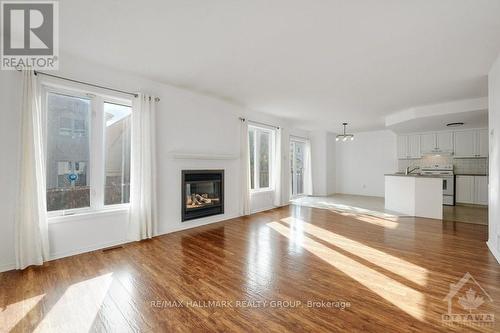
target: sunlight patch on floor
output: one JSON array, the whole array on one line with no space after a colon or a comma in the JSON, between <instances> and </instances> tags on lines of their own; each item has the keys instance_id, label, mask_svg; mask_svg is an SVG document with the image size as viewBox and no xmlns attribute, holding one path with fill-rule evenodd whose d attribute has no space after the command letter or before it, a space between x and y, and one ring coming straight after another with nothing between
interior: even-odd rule
<instances>
[{"instance_id":1,"label":"sunlight patch on floor","mask_svg":"<svg viewBox=\"0 0 500 333\"><path fill-rule=\"evenodd\" d=\"M304 237L301 245L310 252L350 277L405 312L418 320L423 321L425 317L425 310L424 312L425 300L423 294L397 281L392 279L377 271L365 266L354 260L308 237ZM291 241L295 238L291 229L278 222L271 222L266 225L286 237Z\"/></svg>"},{"instance_id":2,"label":"sunlight patch on floor","mask_svg":"<svg viewBox=\"0 0 500 333\"><path fill-rule=\"evenodd\" d=\"M296 205L330 210L336 212L341 213L352 214L358 216L369 216L387 221L397 222L400 216L396 213L389 212L383 209L383 203L379 203L375 205L367 204L367 207L382 205L380 208L367 208L359 207L362 205L339 202L344 199L333 196L331 197L302 197L291 200L291 203ZM360 203L364 200L362 196L359 199ZM350 200L355 200L351 198Z\"/></svg>"},{"instance_id":3,"label":"sunlight patch on floor","mask_svg":"<svg viewBox=\"0 0 500 333\"><path fill-rule=\"evenodd\" d=\"M0 332L10 332L40 301L46 294L42 294L11 304L7 305L0 313Z\"/></svg>"},{"instance_id":4,"label":"sunlight patch on floor","mask_svg":"<svg viewBox=\"0 0 500 333\"><path fill-rule=\"evenodd\" d=\"M35 332L89 332L105 298L113 279L111 272L91 279L76 283L68 287L64 293L45 316L36 328Z\"/></svg>"},{"instance_id":5,"label":"sunlight patch on floor","mask_svg":"<svg viewBox=\"0 0 500 333\"><path fill-rule=\"evenodd\" d=\"M293 217L289 217L280 220L294 227L297 225L307 233L340 248L376 265L385 269L419 285L425 286L427 282L428 270L412 263L389 254L343 236Z\"/></svg>"}]
</instances>

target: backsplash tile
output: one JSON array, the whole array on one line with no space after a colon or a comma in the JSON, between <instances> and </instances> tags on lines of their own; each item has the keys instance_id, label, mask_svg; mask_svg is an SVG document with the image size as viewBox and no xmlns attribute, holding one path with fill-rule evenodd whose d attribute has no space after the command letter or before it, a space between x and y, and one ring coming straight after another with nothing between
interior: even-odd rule
<instances>
[{"instance_id":1,"label":"backsplash tile","mask_svg":"<svg viewBox=\"0 0 500 333\"><path fill-rule=\"evenodd\" d=\"M398 160L398 171L403 173L407 166L412 167L419 167L431 165L436 164L454 164L454 174L488 174L488 158L454 158L450 156L425 156L420 159L404 159Z\"/></svg>"}]
</instances>

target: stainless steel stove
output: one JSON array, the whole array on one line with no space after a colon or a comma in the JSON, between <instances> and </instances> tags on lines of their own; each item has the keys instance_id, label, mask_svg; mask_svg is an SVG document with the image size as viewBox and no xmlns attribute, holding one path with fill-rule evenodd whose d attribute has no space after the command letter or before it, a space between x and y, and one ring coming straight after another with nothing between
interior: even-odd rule
<instances>
[{"instance_id":1,"label":"stainless steel stove","mask_svg":"<svg viewBox=\"0 0 500 333\"><path fill-rule=\"evenodd\" d=\"M453 165L444 165L434 164L436 165L423 166L421 169L421 175L429 175L438 176L443 179L443 205L455 205L455 181L453 169Z\"/></svg>"}]
</instances>

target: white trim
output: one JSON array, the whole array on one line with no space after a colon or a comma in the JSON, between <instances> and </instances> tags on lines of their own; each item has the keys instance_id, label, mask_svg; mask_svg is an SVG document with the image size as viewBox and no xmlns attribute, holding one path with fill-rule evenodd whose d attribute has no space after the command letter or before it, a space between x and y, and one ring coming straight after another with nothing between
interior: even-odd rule
<instances>
[{"instance_id":1,"label":"white trim","mask_svg":"<svg viewBox=\"0 0 500 333\"><path fill-rule=\"evenodd\" d=\"M251 210L251 214L254 214L270 210L277 208L279 208L279 206L276 206L272 205L270 206L266 206L266 207L253 210Z\"/></svg>"},{"instance_id":2,"label":"white trim","mask_svg":"<svg viewBox=\"0 0 500 333\"><path fill-rule=\"evenodd\" d=\"M270 192L274 192L274 188L272 187L265 187L267 188L250 189L250 194L256 194Z\"/></svg>"},{"instance_id":3,"label":"white trim","mask_svg":"<svg viewBox=\"0 0 500 333\"><path fill-rule=\"evenodd\" d=\"M0 273L3 272L9 271L11 270L15 270L16 268L16 267L15 263L10 263L8 264L1 264L0 267Z\"/></svg>"},{"instance_id":4,"label":"white trim","mask_svg":"<svg viewBox=\"0 0 500 333\"><path fill-rule=\"evenodd\" d=\"M63 258L72 256L86 253L104 249L106 248L124 244L128 243L131 241L124 239L120 240L117 240L109 242L101 243L68 251L64 252L55 253L51 253L49 261Z\"/></svg>"},{"instance_id":5,"label":"white trim","mask_svg":"<svg viewBox=\"0 0 500 333\"><path fill-rule=\"evenodd\" d=\"M81 211L78 213L67 215L60 215L50 216L48 219L48 223L51 224L71 222L75 220L88 219L98 218L110 215L121 214L128 214L129 210L129 204L120 204L118 205L106 206L100 210L96 210L88 209L84 211Z\"/></svg>"},{"instance_id":6,"label":"white trim","mask_svg":"<svg viewBox=\"0 0 500 333\"><path fill-rule=\"evenodd\" d=\"M500 265L500 254L488 240L486 243L488 248L495 258Z\"/></svg>"}]
</instances>

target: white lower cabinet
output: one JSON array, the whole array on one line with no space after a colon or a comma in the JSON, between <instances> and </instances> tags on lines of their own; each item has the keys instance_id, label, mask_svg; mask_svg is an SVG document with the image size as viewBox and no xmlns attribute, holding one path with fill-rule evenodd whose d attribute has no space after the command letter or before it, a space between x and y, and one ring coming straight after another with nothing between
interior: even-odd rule
<instances>
[{"instance_id":1,"label":"white lower cabinet","mask_svg":"<svg viewBox=\"0 0 500 333\"><path fill-rule=\"evenodd\" d=\"M456 175L456 202L459 203L475 204L486 205L488 204L488 176L476 176Z\"/></svg>"},{"instance_id":2,"label":"white lower cabinet","mask_svg":"<svg viewBox=\"0 0 500 333\"><path fill-rule=\"evenodd\" d=\"M478 204L484 205L488 205L488 177L486 176L476 176L474 177L475 197L475 203Z\"/></svg>"}]
</instances>

